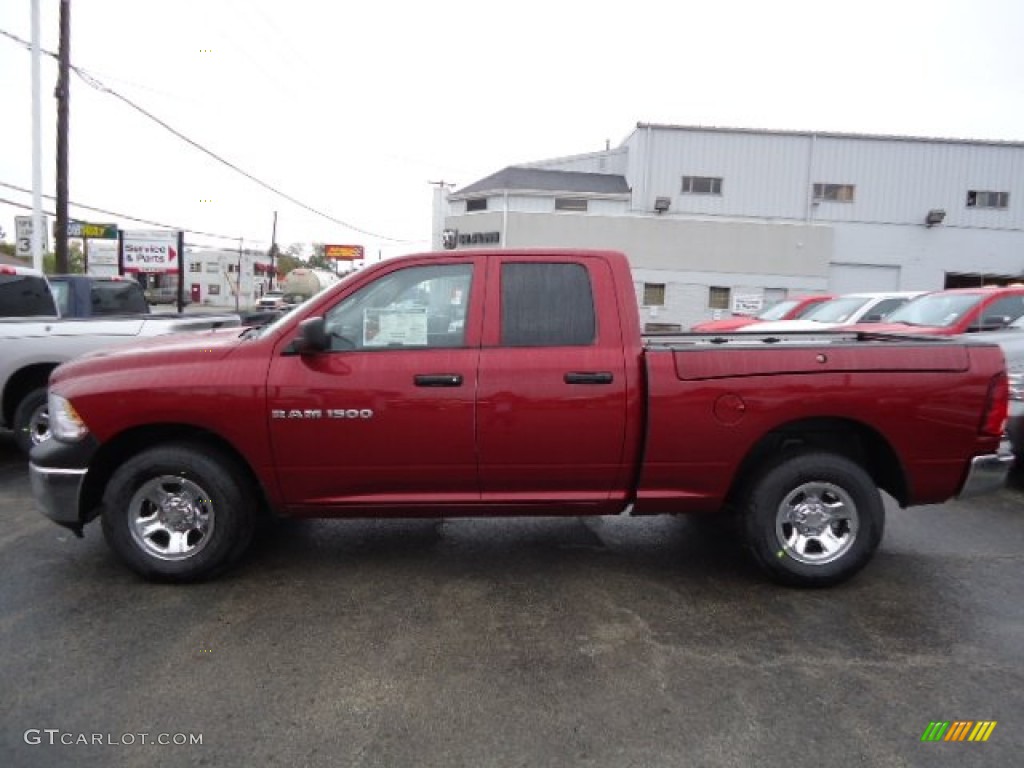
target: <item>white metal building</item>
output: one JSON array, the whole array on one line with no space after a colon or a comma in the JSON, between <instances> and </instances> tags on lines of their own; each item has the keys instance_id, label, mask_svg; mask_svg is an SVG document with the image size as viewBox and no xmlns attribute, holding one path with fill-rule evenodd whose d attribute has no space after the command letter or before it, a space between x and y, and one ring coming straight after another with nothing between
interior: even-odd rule
<instances>
[{"instance_id":1,"label":"white metal building","mask_svg":"<svg viewBox=\"0 0 1024 768\"><path fill-rule=\"evenodd\" d=\"M225 308L251 309L268 289L271 270L270 259L266 252L246 249L207 249L185 246L185 297L194 304ZM176 294L177 273L143 275L144 287L150 290L159 289Z\"/></svg>"},{"instance_id":2,"label":"white metal building","mask_svg":"<svg viewBox=\"0 0 1024 768\"><path fill-rule=\"evenodd\" d=\"M751 309L800 293L882 290L931 290L964 285L1021 280L1024 273L1024 143L693 127L640 123L618 148L510 167L437 200L444 215L435 215L434 247L597 247L624 250L632 260L643 322L651 326L685 326L737 308Z\"/></svg>"}]
</instances>

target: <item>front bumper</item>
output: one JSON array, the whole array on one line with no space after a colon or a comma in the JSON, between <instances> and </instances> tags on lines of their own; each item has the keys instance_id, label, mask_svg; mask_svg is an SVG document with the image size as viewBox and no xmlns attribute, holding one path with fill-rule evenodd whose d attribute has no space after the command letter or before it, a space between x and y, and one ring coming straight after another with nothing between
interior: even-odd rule
<instances>
[{"instance_id":1,"label":"front bumper","mask_svg":"<svg viewBox=\"0 0 1024 768\"><path fill-rule=\"evenodd\" d=\"M45 515L58 524L80 531L82 525L79 512L81 491L88 469L71 469L42 467L30 462L29 468L30 484L37 508Z\"/></svg>"},{"instance_id":2,"label":"front bumper","mask_svg":"<svg viewBox=\"0 0 1024 768\"><path fill-rule=\"evenodd\" d=\"M1002 440L997 453L978 456L973 458L966 478L957 497L961 499L980 495L996 491L1004 487L1009 472L1014 462L1014 457L1009 440Z\"/></svg>"},{"instance_id":3,"label":"front bumper","mask_svg":"<svg viewBox=\"0 0 1024 768\"><path fill-rule=\"evenodd\" d=\"M70 528L80 535L83 524L81 497L92 457L98 448L98 442L90 435L78 443L63 443L55 439L48 440L34 447L30 454L29 471L30 485L37 508L46 516L58 524Z\"/></svg>"}]
</instances>

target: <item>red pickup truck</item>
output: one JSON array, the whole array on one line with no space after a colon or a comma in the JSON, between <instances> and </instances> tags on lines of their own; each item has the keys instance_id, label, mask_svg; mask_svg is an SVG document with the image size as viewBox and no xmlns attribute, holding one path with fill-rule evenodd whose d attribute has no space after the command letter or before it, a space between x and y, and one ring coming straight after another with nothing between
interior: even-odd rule
<instances>
[{"instance_id":1,"label":"red pickup truck","mask_svg":"<svg viewBox=\"0 0 1024 768\"><path fill-rule=\"evenodd\" d=\"M148 578L189 582L214 575L242 555L262 514L301 517L568 515L719 513L731 516L756 561L778 582L812 587L838 583L863 568L879 544L884 526L883 489L902 506L934 503L1000 488L1013 459L1000 445L1008 404L1003 355L997 346L941 340L864 340L849 332L764 339L754 334L641 338L630 268L621 252L508 250L413 255L389 260L359 272L267 327L171 337L98 353L59 366L50 377L51 440L32 449L29 474L37 504L51 519L76 531L99 515L107 542L130 567Z\"/></svg>"}]
</instances>

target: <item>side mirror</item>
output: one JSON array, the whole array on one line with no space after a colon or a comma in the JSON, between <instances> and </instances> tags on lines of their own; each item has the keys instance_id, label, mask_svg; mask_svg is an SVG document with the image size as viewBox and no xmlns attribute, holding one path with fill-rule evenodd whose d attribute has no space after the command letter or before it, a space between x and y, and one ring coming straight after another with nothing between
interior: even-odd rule
<instances>
[{"instance_id":1,"label":"side mirror","mask_svg":"<svg viewBox=\"0 0 1024 768\"><path fill-rule=\"evenodd\" d=\"M308 354L325 351L329 347L325 326L325 321L323 317L313 317L302 321L299 325L299 334L292 343L292 352L299 354Z\"/></svg>"}]
</instances>

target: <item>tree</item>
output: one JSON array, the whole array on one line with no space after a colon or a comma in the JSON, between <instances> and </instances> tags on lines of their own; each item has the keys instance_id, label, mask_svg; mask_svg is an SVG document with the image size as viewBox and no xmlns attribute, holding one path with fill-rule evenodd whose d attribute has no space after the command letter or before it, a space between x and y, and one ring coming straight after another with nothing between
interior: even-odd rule
<instances>
[{"instance_id":1,"label":"tree","mask_svg":"<svg viewBox=\"0 0 1024 768\"><path fill-rule=\"evenodd\" d=\"M312 249L313 253L308 260L309 267L318 269L333 270L333 266L325 256L325 247L323 243L312 243Z\"/></svg>"},{"instance_id":2,"label":"tree","mask_svg":"<svg viewBox=\"0 0 1024 768\"><path fill-rule=\"evenodd\" d=\"M278 256L276 262L278 274L284 275L299 267L303 266L304 262L295 256L289 253L283 253Z\"/></svg>"},{"instance_id":3,"label":"tree","mask_svg":"<svg viewBox=\"0 0 1024 768\"><path fill-rule=\"evenodd\" d=\"M84 258L82 248L78 241L69 242L68 255L68 270L70 274L84 274ZM50 252L43 255L43 270L45 274L57 274L56 253Z\"/></svg>"}]
</instances>

